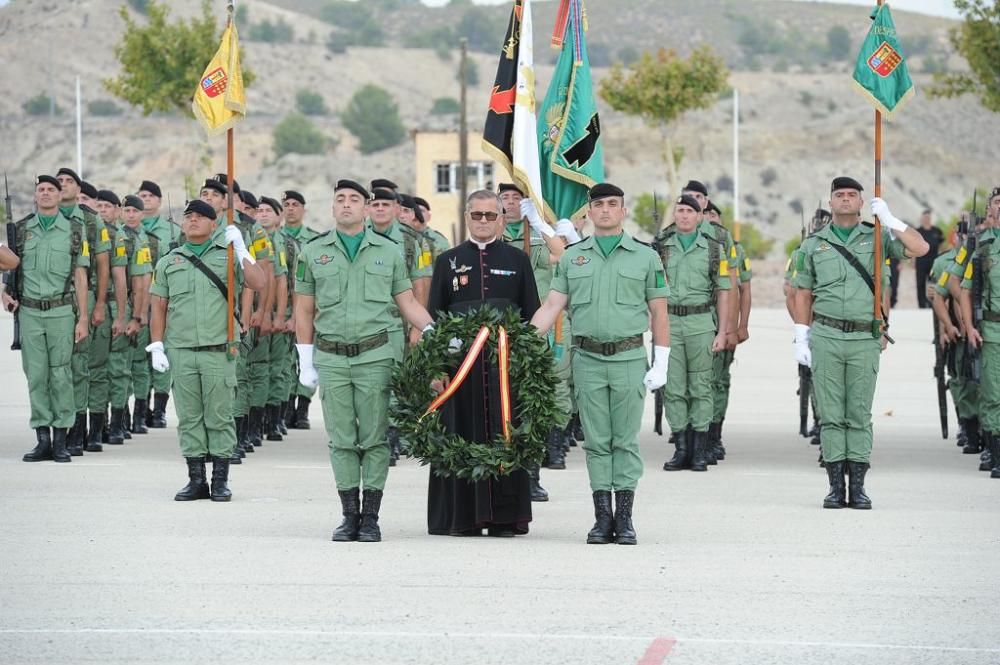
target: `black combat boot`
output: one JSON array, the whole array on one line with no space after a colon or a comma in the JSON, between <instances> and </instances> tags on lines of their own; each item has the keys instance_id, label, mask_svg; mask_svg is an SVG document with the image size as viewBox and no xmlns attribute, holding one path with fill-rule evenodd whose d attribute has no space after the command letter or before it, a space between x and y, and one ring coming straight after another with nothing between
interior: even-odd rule
<instances>
[{"instance_id":1,"label":"black combat boot","mask_svg":"<svg viewBox=\"0 0 1000 665\"><path fill-rule=\"evenodd\" d=\"M869 464L859 462L847 461L849 481L849 488L848 507L856 509L868 510L872 508L872 502L865 492L864 484L865 476L869 468Z\"/></svg>"},{"instance_id":2,"label":"black combat boot","mask_svg":"<svg viewBox=\"0 0 1000 665\"><path fill-rule=\"evenodd\" d=\"M342 506L343 522L333 531L332 540L336 542L344 542L357 541L359 536L360 518L360 491L357 487L346 491L338 491Z\"/></svg>"},{"instance_id":3,"label":"black combat boot","mask_svg":"<svg viewBox=\"0 0 1000 665\"><path fill-rule=\"evenodd\" d=\"M967 442L962 451L963 454L978 454L982 452L983 446L978 418L973 417L965 420L965 429L967 437Z\"/></svg>"},{"instance_id":4,"label":"black combat boot","mask_svg":"<svg viewBox=\"0 0 1000 665\"><path fill-rule=\"evenodd\" d=\"M550 499L547 492L540 484L540 472L539 465L534 465L528 469L530 493L531 502L546 502Z\"/></svg>"},{"instance_id":5,"label":"black combat boot","mask_svg":"<svg viewBox=\"0 0 1000 665\"><path fill-rule=\"evenodd\" d=\"M210 492L210 497L213 502L229 502L233 495L228 487L228 481L230 462L229 458L216 457L212 457L212 463L213 465Z\"/></svg>"},{"instance_id":6,"label":"black combat boot","mask_svg":"<svg viewBox=\"0 0 1000 665\"><path fill-rule=\"evenodd\" d=\"M267 441L283 441L283 436L280 430L281 404L270 404L266 406L268 427L266 437Z\"/></svg>"},{"instance_id":7,"label":"black combat boot","mask_svg":"<svg viewBox=\"0 0 1000 665\"><path fill-rule=\"evenodd\" d=\"M106 444L110 443L110 424L111 426L110 412L108 408L106 408L105 413L105 417L104 422L101 433L101 443Z\"/></svg>"},{"instance_id":8,"label":"black combat boot","mask_svg":"<svg viewBox=\"0 0 1000 665\"><path fill-rule=\"evenodd\" d=\"M995 452L997 435L986 431L981 432L984 450L981 455L979 469L981 471L990 472L994 465Z\"/></svg>"},{"instance_id":9,"label":"black combat boot","mask_svg":"<svg viewBox=\"0 0 1000 665\"><path fill-rule=\"evenodd\" d=\"M34 449L27 453L22 458L24 462L30 462L49 461L53 459L52 444L51 435L49 427L39 427L35 429L36 435L36 445Z\"/></svg>"},{"instance_id":10,"label":"black combat boot","mask_svg":"<svg viewBox=\"0 0 1000 665\"><path fill-rule=\"evenodd\" d=\"M637 544L637 539L632 520L632 515L634 500L634 491L626 490L615 490L615 505L614 520L615 542L620 545L633 545Z\"/></svg>"},{"instance_id":11,"label":"black combat boot","mask_svg":"<svg viewBox=\"0 0 1000 665\"><path fill-rule=\"evenodd\" d=\"M361 512L361 517L357 537L357 542L381 542L381 532L378 523L380 506L383 495L383 490L375 490L365 489L363 492L363 502Z\"/></svg>"},{"instance_id":12,"label":"black combat boot","mask_svg":"<svg viewBox=\"0 0 1000 665\"><path fill-rule=\"evenodd\" d=\"M298 405L295 412L294 429L309 430L310 428L310 423L308 413L311 400L307 397L303 396L298 396Z\"/></svg>"},{"instance_id":13,"label":"black combat boot","mask_svg":"<svg viewBox=\"0 0 1000 665\"><path fill-rule=\"evenodd\" d=\"M169 398L169 393L154 393L154 405L152 415L149 426L152 428L166 428L167 424L166 419L166 409Z\"/></svg>"},{"instance_id":14,"label":"black combat boot","mask_svg":"<svg viewBox=\"0 0 1000 665\"><path fill-rule=\"evenodd\" d=\"M205 460L202 456L195 458L185 458L187 464L189 481L187 485L175 494L174 501L190 501L210 498L210 491L206 476L206 469Z\"/></svg>"},{"instance_id":15,"label":"black combat boot","mask_svg":"<svg viewBox=\"0 0 1000 665\"><path fill-rule=\"evenodd\" d=\"M717 423L714 423L710 428L712 447L712 455L719 461L723 461L726 455L726 451L722 439L722 433L724 422L724 418Z\"/></svg>"},{"instance_id":16,"label":"black combat boot","mask_svg":"<svg viewBox=\"0 0 1000 665\"><path fill-rule=\"evenodd\" d=\"M237 416L234 419L236 441L229 459L231 464L242 464L242 460L246 455L241 444L245 420L245 416Z\"/></svg>"},{"instance_id":17,"label":"black combat boot","mask_svg":"<svg viewBox=\"0 0 1000 665\"><path fill-rule=\"evenodd\" d=\"M124 420L125 416L124 409L112 408L108 434L108 445L123 445L125 436L124 427Z\"/></svg>"},{"instance_id":18,"label":"black combat boot","mask_svg":"<svg viewBox=\"0 0 1000 665\"><path fill-rule=\"evenodd\" d=\"M550 430L546 443L548 463L547 468L555 470L562 470L566 468L564 442L562 431L555 427Z\"/></svg>"},{"instance_id":19,"label":"black combat boot","mask_svg":"<svg viewBox=\"0 0 1000 665\"><path fill-rule=\"evenodd\" d=\"M814 433L810 442L811 445L820 446L821 442L821 433L822 427L820 423L816 423L814 427Z\"/></svg>"},{"instance_id":20,"label":"black combat boot","mask_svg":"<svg viewBox=\"0 0 1000 665\"><path fill-rule=\"evenodd\" d=\"M715 455L715 441L714 437L715 433L713 424L710 424L708 429L705 433L704 453L704 457L707 465L717 465L718 461Z\"/></svg>"},{"instance_id":21,"label":"black combat boot","mask_svg":"<svg viewBox=\"0 0 1000 665\"><path fill-rule=\"evenodd\" d=\"M394 426L389 426L386 431L386 437L390 452L389 461L389 467L395 467L400 456L401 448L398 429Z\"/></svg>"},{"instance_id":22,"label":"black combat boot","mask_svg":"<svg viewBox=\"0 0 1000 665\"><path fill-rule=\"evenodd\" d=\"M89 428L87 444L85 448L86 452L103 452L103 447L101 441L102 432L104 427L105 413L99 413L89 412Z\"/></svg>"},{"instance_id":23,"label":"black combat boot","mask_svg":"<svg viewBox=\"0 0 1000 665\"><path fill-rule=\"evenodd\" d=\"M284 413L283 422L286 427L290 429L294 429L295 418L296 414L295 399L295 395L291 395L288 400L284 404ZM288 434L286 430L285 434Z\"/></svg>"},{"instance_id":24,"label":"black combat boot","mask_svg":"<svg viewBox=\"0 0 1000 665\"><path fill-rule=\"evenodd\" d=\"M123 435L124 440L132 440L131 432L132 428L131 415L127 399L125 406L123 409L122 422Z\"/></svg>"},{"instance_id":25,"label":"black combat boot","mask_svg":"<svg viewBox=\"0 0 1000 665\"><path fill-rule=\"evenodd\" d=\"M248 430L248 441L255 447L262 447L263 443L263 438L262 434L264 410L262 407L251 407L249 413L247 424Z\"/></svg>"},{"instance_id":26,"label":"black combat boot","mask_svg":"<svg viewBox=\"0 0 1000 665\"><path fill-rule=\"evenodd\" d=\"M585 439L585 434L582 426L582 422L578 412L573 414L572 427L572 433L575 440L582 443Z\"/></svg>"},{"instance_id":27,"label":"black combat boot","mask_svg":"<svg viewBox=\"0 0 1000 665\"><path fill-rule=\"evenodd\" d=\"M965 419L961 418L956 407L956 416L959 426L959 427L956 439L956 445L962 449L967 443L968 439L965 427Z\"/></svg>"},{"instance_id":28,"label":"black combat boot","mask_svg":"<svg viewBox=\"0 0 1000 665\"><path fill-rule=\"evenodd\" d=\"M71 456L82 456L85 450L83 450L87 435L87 412L78 412L75 416L75 422L68 432L66 442L66 449Z\"/></svg>"},{"instance_id":29,"label":"black combat boot","mask_svg":"<svg viewBox=\"0 0 1000 665\"><path fill-rule=\"evenodd\" d=\"M132 434L148 434L148 429L146 423L148 411L148 401L136 398L134 402L134 407L132 417Z\"/></svg>"},{"instance_id":30,"label":"black combat boot","mask_svg":"<svg viewBox=\"0 0 1000 665\"><path fill-rule=\"evenodd\" d=\"M153 402L152 387L147 393L145 399L145 403L147 407L145 414L144 423L147 428L152 428L152 408Z\"/></svg>"},{"instance_id":31,"label":"black combat boot","mask_svg":"<svg viewBox=\"0 0 1000 665\"><path fill-rule=\"evenodd\" d=\"M825 464L830 486L829 492L823 502L823 507L827 509L839 509L847 506L845 481L846 461L839 461Z\"/></svg>"},{"instance_id":32,"label":"black combat boot","mask_svg":"<svg viewBox=\"0 0 1000 665\"><path fill-rule=\"evenodd\" d=\"M692 471L701 472L707 471L707 460L706 456L707 438L707 432L689 432L689 436L694 437L690 443L691 453L691 457L690 468Z\"/></svg>"},{"instance_id":33,"label":"black combat boot","mask_svg":"<svg viewBox=\"0 0 1000 665\"><path fill-rule=\"evenodd\" d=\"M1000 435L994 433L990 433L989 438L991 445L993 467L991 471L990 477L994 479L1000 479Z\"/></svg>"},{"instance_id":34,"label":"black combat boot","mask_svg":"<svg viewBox=\"0 0 1000 665\"><path fill-rule=\"evenodd\" d=\"M690 464L689 433L685 430L674 432L671 435L675 442L675 453L673 457L662 466L665 471L677 471L689 468Z\"/></svg>"},{"instance_id":35,"label":"black combat boot","mask_svg":"<svg viewBox=\"0 0 1000 665\"><path fill-rule=\"evenodd\" d=\"M52 429L52 437L51 441L52 457L53 461L61 463L71 462L71 457L67 449L67 428L53 428Z\"/></svg>"},{"instance_id":36,"label":"black combat boot","mask_svg":"<svg viewBox=\"0 0 1000 665\"><path fill-rule=\"evenodd\" d=\"M587 544L608 544L614 542L614 521L612 509L612 492L604 490L593 492L593 500L596 520L594 526L587 535Z\"/></svg>"}]
</instances>

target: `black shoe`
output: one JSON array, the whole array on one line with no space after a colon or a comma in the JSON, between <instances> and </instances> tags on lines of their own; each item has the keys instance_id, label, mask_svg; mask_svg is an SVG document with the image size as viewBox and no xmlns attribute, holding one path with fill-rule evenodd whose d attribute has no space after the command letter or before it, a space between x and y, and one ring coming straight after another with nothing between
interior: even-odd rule
<instances>
[{"instance_id":1,"label":"black shoe","mask_svg":"<svg viewBox=\"0 0 1000 665\"><path fill-rule=\"evenodd\" d=\"M154 428L167 428L166 415L166 409L169 398L169 393L154 393L154 405L149 427Z\"/></svg>"},{"instance_id":2,"label":"black shoe","mask_svg":"<svg viewBox=\"0 0 1000 665\"><path fill-rule=\"evenodd\" d=\"M847 503L845 481L845 472L847 463L843 461L826 463L825 467L827 472L830 487L828 495L824 498L823 507L827 509L838 509L846 507Z\"/></svg>"},{"instance_id":3,"label":"black shoe","mask_svg":"<svg viewBox=\"0 0 1000 665\"><path fill-rule=\"evenodd\" d=\"M228 479L230 464L229 458L212 457L213 466L210 491L210 497L213 502L229 502L233 495L228 487Z\"/></svg>"},{"instance_id":4,"label":"black shoe","mask_svg":"<svg viewBox=\"0 0 1000 665\"><path fill-rule=\"evenodd\" d=\"M67 428L52 428L51 446L52 446L52 460L59 463L64 463L71 462L71 457L66 447L67 441Z\"/></svg>"},{"instance_id":5,"label":"black shoe","mask_svg":"<svg viewBox=\"0 0 1000 665\"><path fill-rule=\"evenodd\" d=\"M123 445L125 438L124 424L125 414L124 409L120 409L112 408L108 432L108 445Z\"/></svg>"},{"instance_id":6,"label":"black shoe","mask_svg":"<svg viewBox=\"0 0 1000 665\"><path fill-rule=\"evenodd\" d=\"M174 501L190 501L210 498L210 489L206 477L206 469L205 460L202 456L195 458L185 458L187 464L189 481L187 485L175 494Z\"/></svg>"},{"instance_id":7,"label":"black shoe","mask_svg":"<svg viewBox=\"0 0 1000 665\"><path fill-rule=\"evenodd\" d=\"M49 461L53 460L53 456L51 435L49 427L39 427L35 429L36 435L36 445L34 449L27 453L22 458L24 462L32 462Z\"/></svg>"},{"instance_id":8,"label":"black shoe","mask_svg":"<svg viewBox=\"0 0 1000 665\"><path fill-rule=\"evenodd\" d=\"M615 542L620 545L636 545L637 541L636 534L632 522L632 514L634 499L634 491L624 490L617 490L615 494L614 528L615 532Z\"/></svg>"},{"instance_id":9,"label":"black shoe","mask_svg":"<svg viewBox=\"0 0 1000 665\"><path fill-rule=\"evenodd\" d=\"M677 471L689 468L690 464L689 433L686 430L674 432L670 435L675 441L675 453L673 457L662 466L665 471Z\"/></svg>"},{"instance_id":10,"label":"black shoe","mask_svg":"<svg viewBox=\"0 0 1000 665\"><path fill-rule=\"evenodd\" d=\"M310 423L308 414L310 402L310 398L303 396L298 396L298 405L295 412L294 419L292 427L295 429L308 430L310 429Z\"/></svg>"},{"instance_id":11,"label":"black shoe","mask_svg":"<svg viewBox=\"0 0 1000 665\"><path fill-rule=\"evenodd\" d=\"M400 457L401 447L399 433L397 428L393 426L389 426L386 431L386 439L390 450L389 463L389 467L395 467Z\"/></svg>"},{"instance_id":12,"label":"black shoe","mask_svg":"<svg viewBox=\"0 0 1000 665\"><path fill-rule=\"evenodd\" d=\"M105 413L95 413L91 412L89 415L89 423L88 438L85 450L87 452L103 452L103 447L101 441L102 432L104 428Z\"/></svg>"},{"instance_id":13,"label":"black shoe","mask_svg":"<svg viewBox=\"0 0 1000 665\"><path fill-rule=\"evenodd\" d=\"M383 490L373 490L365 489L363 492L363 500L360 523L357 535L357 542L381 542L381 532L378 523L380 506L383 494Z\"/></svg>"},{"instance_id":14,"label":"black shoe","mask_svg":"<svg viewBox=\"0 0 1000 665\"><path fill-rule=\"evenodd\" d=\"M84 446L87 436L87 412L80 412L75 414L75 422L68 432L66 442L66 449L71 456L82 456L84 452Z\"/></svg>"},{"instance_id":15,"label":"black shoe","mask_svg":"<svg viewBox=\"0 0 1000 665\"><path fill-rule=\"evenodd\" d=\"M132 434L148 434L148 429L146 425L148 410L148 402L145 400L136 399L134 403L134 408L132 416Z\"/></svg>"},{"instance_id":16,"label":"black shoe","mask_svg":"<svg viewBox=\"0 0 1000 665\"><path fill-rule=\"evenodd\" d=\"M344 518L340 526L335 529L331 539L336 542L358 541L360 522L360 492L358 488L345 491L338 491L342 506L342 514Z\"/></svg>"},{"instance_id":17,"label":"black shoe","mask_svg":"<svg viewBox=\"0 0 1000 665\"><path fill-rule=\"evenodd\" d=\"M965 421L965 430L967 438L967 442L962 451L963 454L978 454L982 452L983 448L983 444L981 436L978 418L970 418Z\"/></svg>"},{"instance_id":18,"label":"black shoe","mask_svg":"<svg viewBox=\"0 0 1000 665\"><path fill-rule=\"evenodd\" d=\"M550 499L547 492L540 484L540 471L538 465L535 465L528 470L529 479L530 497L532 502L546 502Z\"/></svg>"},{"instance_id":19,"label":"black shoe","mask_svg":"<svg viewBox=\"0 0 1000 665\"><path fill-rule=\"evenodd\" d=\"M262 433L264 409L261 407L251 407L249 413L247 422L248 434L248 443L255 447L262 447L263 440Z\"/></svg>"},{"instance_id":20,"label":"black shoe","mask_svg":"<svg viewBox=\"0 0 1000 665\"><path fill-rule=\"evenodd\" d=\"M270 404L265 407L266 411L267 420L266 440L271 441L283 441L283 436L280 430L279 426L281 409L281 405L277 404Z\"/></svg>"},{"instance_id":21,"label":"black shoe","mask_svg":"<svg viewBox=\"0 0 1000 665\"><path fill-rule=\"evenodd\" d=\"M583 442L585 439L584 431L582 427L582 422L578 412L573 415L572 427L573 427L572 431L574 439L579 442Z\"/></svg>"},{"instance_id":22,"label":"black shoe","mask_svg":"<svg viewBox=\"0 0 1000 665\"><path fill-rule=\"evenodd\" d=\"M693 436L693 440L690 445L691 451L691 459L690 468L692 471L701 472L707 471L707 459L706 455L707 439L707 432L693 432L688 435Z\"/></svg>"},{"instance_id":23,"label":"black shoe","mask_svg":"<svg viewBox=\"0 0 1000 665\"><path fill-rule=\"evenodd\" d=\"M869 468L869 464L860 462L847 461L849 481L849 488L848 507L856 509L867 510L872 509L872 502L865 492L864 484L865 476Z\"/></svg>"},{"instance_id":24,"label":"black shoe","mask_svg":"<svg viewBox=\"0 0 1000 665\"><path fill-rule=\"evenodd\" d=\"M562 432L558 427L553 427L550 431L546 442L548 463L546 468L557 470L561 470L566 468L565 461L565 451L563 447L563 437Z\"/></svg>"},{"instance_id":25,"label":"black shoe","mask_svg":"<svg viewBox=\"0 0 1000 665\"><path fill-rule=\"evenodd\" d=\"M516 536L516 533L513 528L500 526L493 527L488 527L487 534L489 537L502 538L512 538Z\"/></svg>"},{"instance_id":26,"label":"black shoe","mask_svg":"<svg viewBox=\"0 0 1000 665\"><path fill-rule=\"evenodd\" d=\"M588 534L587 539L587 544L609 544L614 542L614 525L612 507L612 496L611 491L593 491L593 500L595 512L595 524Z\"/></svg>"}]
</instances>

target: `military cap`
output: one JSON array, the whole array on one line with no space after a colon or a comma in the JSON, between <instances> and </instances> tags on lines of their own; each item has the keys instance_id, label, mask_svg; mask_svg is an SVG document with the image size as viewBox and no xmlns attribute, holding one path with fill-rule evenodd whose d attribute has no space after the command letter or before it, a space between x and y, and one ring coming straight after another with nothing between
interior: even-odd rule
<instances>
[{"instance_id":1,"label":"military cap","mask_svg":"<svg viewBox=\"0 0 1000 665\"><path fill-rule=\"evenodd\" d=\"M248 190L243 190L239 192L239 196L243 203L248 206L255 209L259 207L259 203L258 200L254 194Z\"/></svg>"},{"instance_id":2,"label":"military cap","mask_svg":"<svg viewBox=\"0 0 1000 665\"><path fill-rule=\"evenodd\" d=\"M188 203L184 211L185 215L192 213L201 215L211 220L216 220L216 212L209 204L199 199L194 199Z\"/></svg>"},{"instance_id":3,"label":"military cap","mask_svg":"<svg viewBox=\"0 0 1000 665\"><path fill-rule=\"evenodd\" d=\"M86 181L82 181L80 184L81 193L90 198L94 200L97 196L98 191L96 187L90 183Z\"/></svg>"},{"instance_id":4,"label":"military cap","mask_svg":"<svg viewBox=\"0 0 1000 665\"><path fill-rule=\"evenodd\" d=\"M714 212L720 216L723 214L721 210L713 201L709 201L705 209L706 212Z\"/></svg>"},{"instance_id":5,"label":"military cap","mask_svg":"<svg viewBox=\"0 0 1000 665\"><path fill-rule=\"evenodd\" d=\"M152 181L148 180L143 180L138 189L138 191L145 191L159 198L162 198L162 193L160 188L158 184Z\"/></svg>"},{"instance_id":6,"label":"military cap","mask_svg":"<svg viewBox=\"0 0 1000 665\"><path fill-rule=\"evenodd\" d=\"M373 200L382 200L399 201L396 194L392 190L384 188L377 188L372 191L371 198Z\"/></svg>"},{"instance_id":7,"label":"military cap","mask_svg":"<svg viewBox=\"0 0 1000 665\"><path fill-rule=\"evenodd\" d=\"M280 215L283 209L280 203L276 199L265 196L260 197L260 205L268 205L274 210L275 214Z\"/></svg>"},{"instance_id":8,"label":"military cap","mask_svg":"<svg viewBox=\"0 0 1000 665\"><path fill-rule=\"evenodd\" d=\"M515 184L511 183L500 183L498 187L498 194L501 194L507 191L515 191L519 193L524 198L525 194L520 187Z\"/></svg>"},{"instance_id":9,"label":"military cap","mask_svg":"<svg viewBox=\"0 0 1000 665\"><path fill-rule=\"evenodd\" d=\"M413 210L416 208L416 203L411 195L401 193L398 196L398 198L400 205L408 209Z\"/></svg>"},{"instance_id":10,"label":"military cap","mask_svg":"<svg viewBox=\"0 0 1000 665\"><path fill-rule=\"evenodd\" d=\"M36 185L44 183L50 184L56 187L61 192L61 184L55 177L47 175L41 175L36 177Z\"/></svg>"},{"instance_id":11,"label":"military cap","mask_svg":"<svg viewBox=\"0 0 1000 665\"><path fill-rule=\"evenodd\" d=\"M350 189L359 193L363 198L368 199L370 198L368 191L360 184L354 181L346 179L341 179L336 184L334 191L336 192L345 189Z\"/></svg>"},{"instance_id":12,"label":"military cap","mask_svg":"<svg viewBox=\"0 0 1000 665\"><path fill-rule=\"evenodd\" d=\"M694 180L690 180L682 189L682 191L691 191L700 193L707 197L708 193L707 187L699 181Z\"/></svg>"},{"instance_id":13,"label":"military cap","mask_svg":"<svg viewBox=\"0 0 1000 665\"><path fill-rule=\"evenodd\" d=\"M297 191L293 190L286 190L284 194L282 199L283 201L291 199L297 201L304 206L306 203L305 199L303 195Z\"/></svg>"},{"instance_id":14,"label":"military cap","mask_svg":"<svg viewBox=\"0 0 1000 665\"><path fill-rule=\"evenodd\" d=\"M370 184L370 188L373 190L380 188L393 190L394 191L399 189L398 185L392 181L387 179L373 179Z\"/></svg>"},{"instance_id":15,"label":"military cap","mask_svg":"<svg viewBox=\"0 0 1000 665\"><path fill-rule=\"evenodd\" d=\"M693 209L697 212L702 212L700 205L697 200L692 195L683 194L675 201L676 205L684 205L689 207Z\"/></svg>"},{"instance_id":16,"label":"military cap","mask_svg":"<svg viewBox=\"0 0 1000 665\"><path fill-rule=\"evenodd\" d=\"M121 206L121 202L118 196L113 192L109 190L99 190L95 198L98 200L109 203L116 207Z\"/></svg>"},{"instance_id":17,"label":"military cap","mask_svg":"<svg viewBox=\"0 0 1000 665\"><path fill-rule=\"evenodd\" d=\"M213 177L224 185L228 186L229 182L227 174L223 173L219 173ZM234 195L240 195L241 189L237 181L234 179L232 183L232 187Z\"/></svg>"},{"instance_id":18,"label":"military cap","mask_svg":"<svg viewBox=\"0 0 1000 665\"><path fill-rule=\"evenodd\" d=\"M431 208L427 200L421 197L413 197L414 202L419 206L421 206L430 212Z\"/></svg>"},{"instance_id":19,"label":"military cap","mask_svg":"<svg viewBox=\"0 0 1000 665\"><path fill-rule=\"evenodd\" d=\"M56 175L58 176L62 175L66 175L71 177L75 181L78 186L81 186L83 181L75 171L66 167L64 167L59 169Z\"/></svg>"},{"instance_id":20,"label":"military cap","mask_svg":"<svg viewBox=\"0 0 1000 665\"><path fill-rule=\"evenodd\" d=\"M591 188L589 192L590 201L594 201L599 199L611 197L624 197L625 195L624 191L620 188L610 183L600 183Z\"/></svg>"},{"instance_id":21,"label":"military cap","mask_svg":"<svg viewBox=\"0 0 1000 665\"><path fill-rule=\"evenodd\" d=\"M860 192L864 191L863 186L856 180L852 178L844 176L841 176L833 179L831 186L831 192L843 189L853 189Z\"/></svg>"},{"instance_id":22,"label":"military cap","mask_svg":"<svg viewBox=\"0 0 1000 665\"><path fill-rule=\"evenodd\" d=\"M139 211L144 211L144 205L142 199L135 195L129 195L125 197L121 207L130 207L134 208Z\"/></svg>"},{"instance_id":23,"label":"military cap","mask_svg":"<svg viewBox=\"0 0 1000 665\"><path fill-rule=\"evenodd\" d=\"M214 178L208 178L202 186L202 190L207 189L211 189L216 191L224 195L228 194L228 189L224 183Z\"/></svg>"}]
</instances>

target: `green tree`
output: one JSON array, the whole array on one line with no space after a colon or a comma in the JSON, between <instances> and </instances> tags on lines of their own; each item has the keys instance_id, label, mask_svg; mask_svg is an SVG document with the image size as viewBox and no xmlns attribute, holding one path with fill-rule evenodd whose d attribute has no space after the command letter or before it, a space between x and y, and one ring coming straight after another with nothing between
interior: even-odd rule
<instances>
[{"instance_id":1,"label":"green tree","mask_svg":"<svg viewBox=\"0 0 1000 665\"><path fill-rule=\"evenodd\" d=\"M300 89L296 95L296 107L299 112L308 116L324 116L329 113L322 95L307 89Z\"/></svg>"},{"instance_id":2,"label":"green tree","mask_svg":"<svg viewBox=\"0 0 1000 665\"><path fill-rule=\"evenodd\" d=\"M247 41L259 41L267 43L291 43L294 39L294 30L292 26L283 19L279 18L273 23L266 19L259 23L252 24L247 32Z\"/></svg>"},{"instance_id":3,"label":"green tree","mask_svg":"<svg viewBox=\"0 0 1000 665\"><path fill-rule=\"evenodd\" d=\"M935 75L935 84L928 88L930 96L945 97L955 97L967 94L976 95L987 109L1000 113L1000 3L981 0L955 0L954 5L963 17L963 22L950 30L949 39L955 51L964 57L968 64L969 72L943 72Z\"/></svg>"},{"instance_id":4,"label":"green tree","mask_svg":"<svg viewBox=\"0 0 1000 665\"><path fill-rule=\"evenodd\" d=\"M797 235L790 238L785 242L784 247L784 253L786 257L791 257L792 253L801 245L802 240L800 236Z\"/></svg>"},{"instance_id":5,"label":"green tree","mask_svg":"<svg viewBox=\"0 0 1000 665\"><path fill-rule=\"evenodd\" d=\"M148 0L128 0L128 4L136 11L142 14L146 14L148 9Z\"/></svg>"},{"instance_id":6,"label":"green tree","mask_svg":"<svg viewBox=\"0 0 1000 665\"><path fill-rule=\"evenodd\" d=\"M52 111L56 115L62 115L62 110L58 105L53 102L51 98L43 93L40 93L23 103L22 108L27 115L34 116L42 116L47 115Z\"/></svg>"},{"instance_id":7,"label":"green tree","mask_svg":"<svg viewBox=\"0 0 1000 665\"><path fill-rule=\"evenodd\" d=\"M626 69L620 65L614 66L609 74L601 81L599 94L612 108L630 115L638 115L651 127L659 130L663 144L663 158L667 165L667 179L671 193L679 191L678 172L678 154L675 149L672 127L687 111L710 107L727 85L728 71L722 58L706 44L697 47L686 60L672 51L660 50L655 56L647 51L639 60Z\"/></svg>"},{"instance_id":8,"label":"green tree","mask_svg":"<svg viewBox=\"0 0 1000 665\"><path fill-rule=\"evenodd\" d=\"M631 208L631 218L641 230L653 236L663 224L662 221L667 212L667 202L665 197L656 197L655 201L657 211L659 215L658 219L653 215L654 197L651 193L643 193L638 196Z\"/></svg>"},{"instance_id":9,"label":"green tree","mask_svg":"<svg viewBox=\"0 0 1000 665\"><path fill-rule=\"evenodd\" d=\"M180 111L190 116L192 98L202 74L218 48L221 35L215 16L208 1L203 0L201 14L186 21L168 22L168 4L150 0L147 4L148 21L143 25L133 20L125 6L121 7L119 13L125 24L123 36L115 47L115 55L122 67L122 74L104 81L105 88L118 98L140 108L144 114ZM254 81L254 74L244 66L243 77L245 86L249 87Z\"/></svg>"},{"instance_id":10,"label":"green tree","mask_svg":"<svg viewBox=\"0 0 1000 665\"><path fill-rule=\"evenodd\" d=\"M766 238L755 225L743 221L740 225L740 243L749 259L756 260L766 258L772 250L775 243L774 239ZM733 228L731 207L727 206L723 212L723 225L732 232Z\"/></svg>"},{"instance_id":11,"label":"green tree","mask_svg":"<svg viewBox=\"0 0 1000 665\"><path fill-rule=\"evenodd\" d=\"M495 53L500 46L500 42L506 30L509 15L482 7L473 6L466 9L462 15L456 28L457 36L467 38L470 51Z\"/></svg>"},{"instance_id":12,"label":"green tree","mask_svg":"<svg viewBox=\"0 0 1000 665\"><path fill-rule=\"evenodd\" d=\"M117 116L123 113L122 109L111 100L95 100L88 103L87 108L89 114L95 116Z\"/></svg>"},{"instance_id":13,"label":"green tree","mask_svg":"<svg viewBox=\"0 0 1000 665\"><path fill-rule=\"evenodd\" d=\"M845 60L851 57L853 47L851 34L847 28L841 25L836 25L829 29L826 36L827 40L827 53L832 59L840 61Z\"/></svg>"},{"instance_id":14,"label":"green tree","mask_svg":"<svg viewBox=\"0 0 1000 665\"><path fill-rule=\"evenodd\" d=\"M343 125L360 141L360 150L364 155L397 145L405 138L406 132L399 115L398 106L388 91L369 83L361 88L353 95L346 108L341 114Z\"/></svg>"},{"instance_id":15,"label":"green tree","mask_svg":"<svg viewBox=\"0 0 1000 665\"><path fill-rule=\"evenodd\" d=\"M430 113L433 115L444 115L455 114L460 111L460 105L458 101L450 97L444 98L436 98L433 103Z\"/></svg>"},{"instance_id":16,"label":"green tree","mask_svg":"<svg viewBox=\"0 0 1000 665\"><path fill-rule=\"evenodd\" d=\"M273 145L275 156L279 158L289 153L304 154L324 154L329 144L329 139L306 117L298 113L291 113L275 126L273 133Z\"/></svg>"}]
</instances>

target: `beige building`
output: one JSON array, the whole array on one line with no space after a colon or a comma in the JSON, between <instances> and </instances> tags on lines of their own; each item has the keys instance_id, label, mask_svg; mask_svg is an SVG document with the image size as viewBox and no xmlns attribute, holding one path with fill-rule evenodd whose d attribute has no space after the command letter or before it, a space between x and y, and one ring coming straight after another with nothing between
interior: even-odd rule
<instances>
[{"instance_id":1,"label":"beige building","mask_svg":"<svg viewBox=\"0 0 1000 665\"><path fill-rule=\"evenodd\" d=\"M454 244L460 235L460 201L461 177L459 135L458 131L432 130L418 130L413 133L415 144L415 194L428 200L432 211L431 226L449 238ZM469 192L479 189L495 190L498 181L508 176L501 167L481 149L482 134L468 133L468 167L465 176Z\"/></svg>"}]
</instances>

